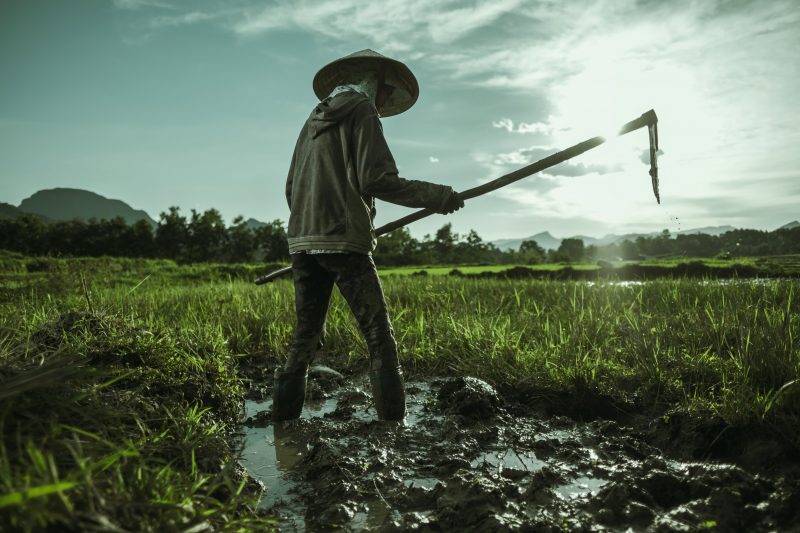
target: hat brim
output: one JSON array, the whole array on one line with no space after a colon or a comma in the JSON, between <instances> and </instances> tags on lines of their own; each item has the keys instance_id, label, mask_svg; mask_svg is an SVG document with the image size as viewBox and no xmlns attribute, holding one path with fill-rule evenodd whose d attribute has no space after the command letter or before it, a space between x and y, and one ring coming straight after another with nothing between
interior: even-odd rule
<instances>
[{"instance_id":1,"label":"hat brim","mask_svg":"<svg viewBox=\"0 0 800 533\"><path fill-rule=\"evenodd\" d=\"M323 100L338 86L361 81L364 72L371 71L383 71L385 75L385 83L394 87L393 93L384 104L381 110L381 117L387 117L399 114L409 109L417 101L419 94L419 87L416 78L408 67L400 61L385 57L345 57L334 61L324 66L318 71L313 80L313 89L319 100Z\"/></svg>"}]
</instances>

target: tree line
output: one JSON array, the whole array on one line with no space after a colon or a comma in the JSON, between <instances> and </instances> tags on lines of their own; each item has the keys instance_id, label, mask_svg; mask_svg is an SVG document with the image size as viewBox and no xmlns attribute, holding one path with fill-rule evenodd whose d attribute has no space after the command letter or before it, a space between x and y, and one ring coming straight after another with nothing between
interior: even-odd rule
<instances>
[{"instance_id":1,"label":"tree line","mask_svg":"<svg viewBox=\"0 0 800 533\"><path fill-rule=\"evenodd\" d=\"M557 249L546 250L533 240L523 241L517 250L501 251L490 243L484 243L478 234L473 230L463 235L454 234L451 224L446 224L432 236L428 235L421 241L414 239L405 227L380 238L375 255L377 264L394 265L440 264L518 264L563 263L627 260L642 260L662 257L725 258L789 254L800 254L800 226L789 229L779 229L771 232L747 229L732 230L717 236L705 234L679 234L673 238L667 229L655 236L641 236L606 245L586 245L580 238L564 238Z\"/></svg>"},{"instance_id":2,"label":"tree line","mask_svg":"<svg viewBox=\"0 0 800 533\"><path fill-rule=\"evenodd\" d=\"M174 259L179 262L270 262L287 261L289 257L285 224L278 219L258 227L250 226L240 215L227 226L216 208L200 212L193 209L187 218L178 207L172 207L161 213L155 229L144 219L130 225L119 217L109 220L78 220L48 223L33 215L26 214L14 219L0 220L0 248L35 256L112 256ZM667 229L654 236L643 236L604 246L588 245L578 238L563 239L557 250L546 250L533 240L523 241L517 250L502 250L484 241L475 230L459 235L448 222L433 234L425 235L421 240L413 237L407 228L402 228L380 238L374 256L377 264L384 266L439 264L527 264L614 260L638 260L656 257L729 257L791 254L800 253L800 227L776 230L771 232L746 229L733 230L718 236L699 234L671 236Z\"/></svg>"},{"instance_id":3,"label":"tree line","mask_svg":"<svg viewBox=\"0 0 800 533\"><path fill-rule=\"evenodd\" d=\"M172 259L182 263L199 262L223 262L288 261L288 245L284 224L278 219L259 227L250 227L241 216L234 219L231 225L226 226L220 213L214 208L201 213L193 209L188 217L183 215L178 207L172 207L166 212L162 212L155 228L145 219L129 225L122 218L61 221L48 223L33 215L25 214L13 220L0 220L0 248L36 256L104 256Z\"/></svg>"}]
</instances>

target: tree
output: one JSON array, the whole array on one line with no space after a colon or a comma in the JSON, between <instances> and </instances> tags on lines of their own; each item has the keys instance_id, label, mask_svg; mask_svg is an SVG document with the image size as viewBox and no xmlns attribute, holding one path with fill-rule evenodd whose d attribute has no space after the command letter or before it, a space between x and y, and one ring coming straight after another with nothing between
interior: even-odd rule
<instances>
[{"instance_id":1,"label":"tree","mask_svg":"<svg viewBox=\"0 0 800 533\"><path fill-rule=\"evenodd\" d=\"M557 251L558 257L565 261L576 263L582 261L584 254L584 243L582 239L570 238L564 238L561 242Z\"/></svg>"},{"instance_id":2,"label":"tree","mask_svg":"<svg viewBox=\"0 0 800 533\"><path fill-rule=\"evenodd\" d=\"M227 232L220 212L213 208L205 211L201 214L192 208L191 218L188 225L188 237L186 251L186 259L193 262L212 261L224 261L227 244Z\"/></svg>"},{"instance_id":3,"label":"tree","mask_svg":"<svg viewBox=\"0 0 800 533\"><path fill-rule=\"evenodd\" d=\"M63 254L77 256L95 255L96 246L94 246L94 242L97 238L95 228L90 228L90 225L81 220L64 221L56 222L46 227L45 240L42 247L42 253L50 255L59 255Z\"/></svg>"},{"instance_id":4,"label":"tree","mask_svg":"<svg viewBox=\"0 0 800 533\"><path fill-rule=\"evenodd\" d=\"M288 238L282 221L277 219L259 228L255 232L255 242L262 260L267 261L285 261L289 259Z\"/></svg>"},{"instance_id":5,"label":"tree","mask_svg":"<svg viewBox=\"0 0 800 533\"><path fill-rule=\"evenodd\" d=\"M418 255L420 243L410 235L410 231L406 228L400 228L380 237L379 237L375 254L375 260L377 264L384 265L402 265L415 264L418 260Z\"/></svg>"},{"instance_id":6,"label":"tree","mask_svg":"<svg viewBox=\"0 0 800 533\"><path fill-rule=\"evenodd\" d=\"M98 223L94 223L97 229L97 239L95 243L96 249L88 255L99 256L104 255L117 256L130 256L132 255L128 248L129 244L127 238L129 235L129 228L125 220L121 217L116 217L110 220L102 220Z\"/></svg>"},{"instance_id":7,"label":"tree","mask_svg":"<svg viewBox=\"0 0 800 533\"><path fill-rule=\"evenodd\" d=\"M135 257L154 257L156 254L156 249L154 236L152 228L150 224L147 220L141 219L129 227L127 239L127 255Z\"/></svg>"},{"instance_id":8,"label":"tree","mask_svg":"<svg viewBox=\"0 0 800 533\"><path fill-rule=\"evenodd\" d=\"M534 240L524 240L519 247L519 255L521 261L527 264L536 264L544 262L547 256L546 251Z\"/></svg>"},{"instance_id":9,"label":"tree","mask_svg":"<svg viewBox=\"0 0 800 533\"><path fill-rule=\"evenodd\" d=\"M227 261L234 262L248 262L254 260L256 248L256 241L254 233L247 225L242 216L237 216L227 231L228 246Z\"/></svg>"},{"instance_id":10,"label":"tree","mask_svg":"<svg viewBox=\"0 0 800 533\"><path fill-rule=\"evenodd\" d=\"M622 259L627 260L637 260L641 258L639 251L636 244L627 239L622 242L620 246L620 252Z\"/></svg>"},{"instance_id":11,"label":"tree","mask_svg":"<svg viewBox=\"0 0 800 533\"><path fill-rule=\"evenodd\" d=\"M173 206L169 208L168 213L162 212L156 230L155 241L157 253L160 257L169 258L176 260L181 260L187 244L188 238L188 231L186 218L180 215L180 208Z\"/></svg>"},{"instance_id":12,"label":"tree","mask_svg":"<svg viewBox=\"0 0 800 533\"><path fill-rule=\"evenodd\" d=\"M471 229L464 239L456 244L455 257L460 263L478 263L486 261L490 254L488 245L484 243L482 239L474 229Z\"/></svg>"},{"instance_id":13,"label":"tree","mask_svg":"<svg viewBox=\"0 0 800 533\"><path fill-rule=\"evenodd\" d=\"M26 213L13 220L0 220L0 248L17 251L29 255L35 255L46 253L45 248L47 244L47 233L48 227L39 217L31 214Z\"/></svg>"},{"instance_id":14,"label":"tree","mask_svg":"<svg viewBox=\"0 0 800 533\"><path fill-rule=\"evenodd\" d=\"M433 243L433 248L435 252L437 261L443 263L451 261L455 246L459 238L458 234L453 232L451 223L447 223L438 230L437 229Z\"/></svg>"}]
</instances>

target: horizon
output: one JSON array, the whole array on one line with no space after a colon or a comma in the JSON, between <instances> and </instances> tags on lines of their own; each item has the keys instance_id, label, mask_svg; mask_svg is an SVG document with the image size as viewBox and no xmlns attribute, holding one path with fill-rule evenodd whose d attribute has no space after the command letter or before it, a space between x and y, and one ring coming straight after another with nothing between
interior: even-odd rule
<instances>
[{"instance_id":1,"label":"horizon","mask_svg":"<svg viewBox=\"0 0 800 533\"><path fill-rule=\"evenodd\" d=\"M488 242L515 241L529 239L544 234L556 240L561 240L571 238L586 238L594 240L601 240L611 237L624 237L630 235L656 235L663 231L669 231L672 238L680 234L689 234L700 233L704 230L719 230L723 228L727 231L736 230L748 230L757 228L735 227L728 225L711 226L686 228L674 231L664 228L657 230L636 232L636 231L621 234L615 233L604 233L603 235L573 234L558 236L553 234L554 230L548 229L542 229L525 235L506 237L502 237L483 241ZM153 222L158 223L161 215L155 217L145 210L129 205L124 199L103 197L97 193L83 189L58 187L53 189L44 189L36 193L48 192L58 190L63 190L84 192L99 196L105 200L116 202L121 202L133 211L145 213ZM793 220L771 229L761 230L771 232L791 225L800 224L797 220ZM244 217L242 221L247 222L253 221L261 224L265 224L271 221L257 219L253 217ZM191 210L185 212L178 206L173 206L179 208L182 215L187 216L191 214ZM412 237L422 241L422 236L412 234ZM231 225L233 221L225 221L227 225ZM465 237L466 233L461 233L460 237ZM12 206L18 208L20 206Z\"/></svg>"},{"instance_id":2,"label":"horizon","mask_svg":"<svg viewBox=\"0 0 800 533\"><path fill-rule=\"evenodd\" d=\"M282 188L297 133L316 101L310 88L313 74L329 61L366 47L406 62L420 81L420 100L406 114L382 120L387 138L403 177L450 184L458 190L470 188L656 109L663 154L659 159L662 205L655 204L642 154L648 145L645 130L636 131L550 170L475 200L453 215L432 217L408 226L417 239L449 222L461 234L473 229L487 241L520 238L542 233L595 236L726 226L770 231L800 218L800 155L797 151L799 110L793 95L800 73L792 54L800 42L800 7L789 1L735 4L723 2L669 4L592 2L552 5L537 1L508 0L487 5L442 0L421 5L392 0L377 7L348 0L282 3L241 0L182 2L166 0L38 1L0 5L0 63L9 81L0 87L0 200L16 206L39 190L61 187L85 189L157 216L174 204L183 211L217 208L228 223L238 215L262 221L289 219ZM409 213L408 209L379 202L376 226Z\"/></svg>"}]
</instances>

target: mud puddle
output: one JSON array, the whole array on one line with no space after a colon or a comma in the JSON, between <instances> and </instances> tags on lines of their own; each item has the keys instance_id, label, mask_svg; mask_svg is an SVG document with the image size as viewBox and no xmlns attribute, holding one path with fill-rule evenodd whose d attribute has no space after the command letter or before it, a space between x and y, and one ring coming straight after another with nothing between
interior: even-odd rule
<instances>
[{"instance_id":1,"label":"mud puddle","mask_svg":"<svg viewBox=\"0 0 800 533\"><path fill-rule=\"evenodd\" d=\"M267 487L261 505L280 517L282 531L312 531L339 527L348 530L406 531L692 531L703 530L782 531L793 530L799 504L797 493L786 486L786 481L753 474L731 464L671 461L645 442L642 433L609 420L578 422L568 417L525 415L506 404L488 384L470 377L407 383L408 415L404 424L379 422L371 404L367 379L331 380L329 375L310 380L309 400L299 421L271 424L271 401L247 402L243 466Z\"/></svg>"}]
</instances>

